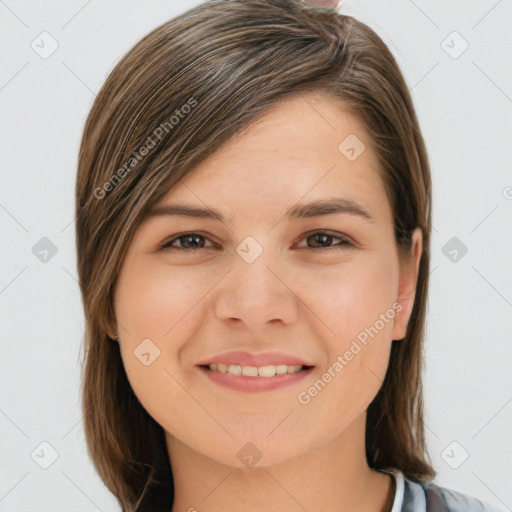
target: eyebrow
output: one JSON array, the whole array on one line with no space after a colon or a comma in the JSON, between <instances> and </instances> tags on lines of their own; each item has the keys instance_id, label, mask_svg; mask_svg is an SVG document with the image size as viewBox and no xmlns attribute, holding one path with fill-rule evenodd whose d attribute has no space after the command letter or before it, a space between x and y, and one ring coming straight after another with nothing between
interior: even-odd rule
<instances>
[{"instance_id":1,"label":"eyebrow","mask_svg":"<svg viewBox=\"0 0 512 512\"><path fill-rule=\"evenodd\" d=\"M341 198L330 198L315 201L304 204L298 204L291 207L286 211L284 217L290 220L309 218L332 214L348 214L360 217L370 222L375 222L375 220L364 206L354 201ZM216 209L194 207L187 205L174 204L176 205L159 205L152 208L147 215L148 218L160 216L181 216L197 218L218 220L224 223L226 218Z\"/></svg>"}]
</instances>

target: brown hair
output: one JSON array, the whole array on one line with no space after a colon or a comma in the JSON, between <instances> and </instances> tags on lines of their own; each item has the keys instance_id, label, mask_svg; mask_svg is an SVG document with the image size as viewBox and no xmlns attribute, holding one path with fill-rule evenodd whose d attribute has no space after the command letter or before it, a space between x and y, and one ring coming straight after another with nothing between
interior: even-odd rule
<instances>
[{"instance_id":1,"label":"brown hair","mask_svg":"<svg viewBox=\"0 0 512 512\"><path fill-rule=\"evenodd\" d=\"M85 317L82 401L85 434L89 455L105 485L115 495L124 511L168 510L174 495L172 474L162 427L148 414L134 394L125 373L118 345L109 339L117 331L112 296L121 264L135 230L151 207L198 164L249 126L254 120L285 97L308 91L325 91L359 117L371 135L393 214L397 245L402 256L410 250L412 229L419 226L424 238L414 305L405 339L393 341L387 374L380 390L367 411L366 454L370 468L396 467L413 481L425 482L437 475L427 460L424 432L422 392L423 342L428 287L431 225L431 181L427 153L407 86L391 52L372 29L352 17L307 9L291 0L215 0L203 3L155 29L131 49L116 66L99 92L87 120L80 149L76 187L76 239L77 267Z\"/></svg>"}]
</instances>

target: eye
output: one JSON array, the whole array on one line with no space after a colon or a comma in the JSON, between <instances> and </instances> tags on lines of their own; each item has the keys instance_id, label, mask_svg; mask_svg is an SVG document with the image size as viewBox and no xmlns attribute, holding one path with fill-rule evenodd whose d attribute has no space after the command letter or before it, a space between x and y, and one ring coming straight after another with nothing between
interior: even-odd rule
<instances>
[{"instance_id":1,"label":"eye","mask_svg":"<svg viewBox=\"0 0 512 512\"><path fill-rule=\"evenodd\" d=\"M305 248L320 249L327 249L342 250L347 247L354 247L354 244L346 237L341 235L337 236L326 231L319 231L308 235L305 239L309 241L311 240L314 246L309 246ZM338 240L342 243L331 245L334 240Z\"/></svg>"},{"instance_id":2,"label":"eye","mask_svg":"<svg viewBox=\"0 0 512 512\"><path fill-rule=\"evenodd\" d=\"M204 236L198 233L185 233L170 240L160 247L163 250L171 250L175 249L183 251L196 251L199 249L210 247L219 248L218 244L212 242ZM304 239L312 242L313 246L308 245L307 249L327 249L342 250L346 247L355 247L346 236L337 236L325 231L319 231L306 236ZM339 243L332 244L334 240L339 240ZM206 241L210 241L212 245L206 245ZM174 245L177 241L179 246Z\"/></svg>"},{"instance_id":3,"label":"eye","mask_svg":"<svg viewBox=\"0 0 512 512\"><path fill-rule=\"evenodd\" d=\"M170 250L175 249L185 251L195 251L202 248L209 248L204 244L208 239L202 235L198 233L185 233L170 240L164 244L161 248L163 250ZM174 246L175 242L178 242L182 247ZM217 244L213 243L213 247L219 248Z\"/></svg>"}]
</instances>

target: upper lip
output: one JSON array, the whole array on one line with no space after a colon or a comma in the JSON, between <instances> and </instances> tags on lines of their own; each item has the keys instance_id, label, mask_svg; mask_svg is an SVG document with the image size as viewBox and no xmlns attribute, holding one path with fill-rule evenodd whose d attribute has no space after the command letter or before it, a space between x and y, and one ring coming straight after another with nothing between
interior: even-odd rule
<instances>
[{"instance_id":1,"label":"upper lip","mask_svg":"<svg viewBox=\"0 0 512 512\"><path fill-rule=\"evenodd\" d=\"M289 365L312 366L300 357L280 352L269 352L254 354L243 351L230 351L228 352L220 353L202 362L198 363L199 366L203 366L216 363L234 364L244 366L254 366L259 367L267 365Z\"/></svg>"}]
</instances>

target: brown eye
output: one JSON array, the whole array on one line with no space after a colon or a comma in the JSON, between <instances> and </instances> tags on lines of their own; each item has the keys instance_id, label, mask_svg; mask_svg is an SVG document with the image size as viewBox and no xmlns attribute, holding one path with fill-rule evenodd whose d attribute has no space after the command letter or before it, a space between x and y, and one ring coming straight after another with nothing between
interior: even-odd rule
<instances>
[{"instance_id":1,"label":"brown eye","mask_svg":"<svg viewBox=\"0 0 512 512\"><path fill-rule=\"evenodd\" d=\"M186 233L174 238L163 245L161 249L167 250L171 249L184 250L194 251L205 247L205 243L208 239L202 235L195 233ZM178 246L174 245L178 241ZM214 243L213 246L217 246Z\"/></svg>"},{"instance_id":2,"label":"brown eye","mask_svg":"<svg viewBox=\"0 0 512 512\"><path fill-rule=\"evenodd\" d=\"M193 251L205 248L219 248L218 244L212 242L204 236L198 233L185 233L173 238L160 247L163 250ZM338 236L324 231L320 231L309 235L304 239L308 241L307 249L328 249L341 250L348 247L355 247L348 238L340 235ZM209 241L210 245L206 245Z\"/></svg>"},{"instance_id":3,"label":"brown eye","mask_svg":"<svg viewBox=\"0 0 512 512\"><path fill-rule=\"evenodd\" d=\"M306 238L311 245L308 244L308 248L319 249L317 248L334 249L339 250L344 248L344 246L354 246L346 237L340 236L336 236L325 231L322 231L311 234ZM337 243L332 243L337 241L341 241Z\"/></svg>"}]
</instances>

